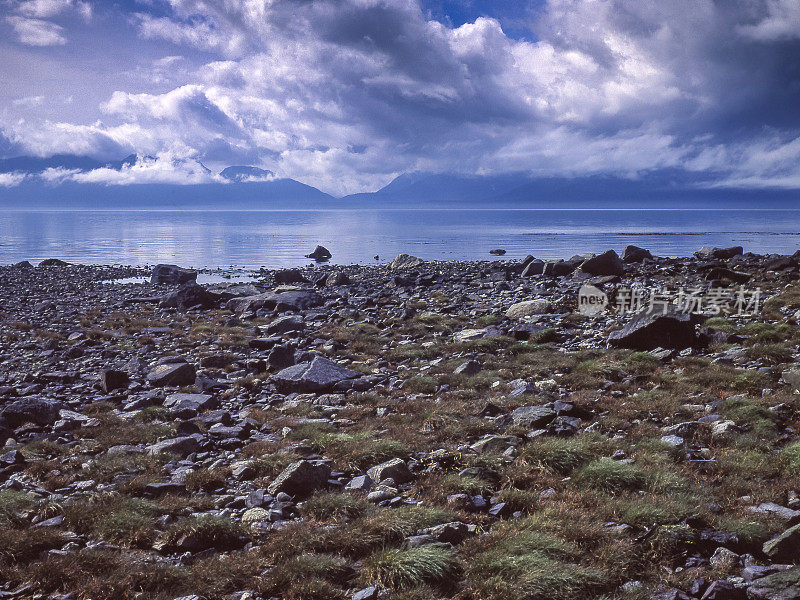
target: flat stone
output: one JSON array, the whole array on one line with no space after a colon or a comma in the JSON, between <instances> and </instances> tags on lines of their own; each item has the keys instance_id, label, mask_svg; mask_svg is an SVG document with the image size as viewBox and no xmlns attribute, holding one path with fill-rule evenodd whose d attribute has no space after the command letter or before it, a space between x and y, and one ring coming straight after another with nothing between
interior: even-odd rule
<instances>
[{"instance_id":1,"label":"flat stone","mask_svg":"<svg viewBox=\"0 0 800 600\"><path fill-rule=\"evenodd\" d=\"M380 482L388 478L393 479L396 484L401 484L412 480L413 477L405 461L399 458L396 458L374 466L367 471L367 475L374 481Z\"/></svg>"},{"instance_id":2,"label":"flat stone","mask_svg":"<svg viewBox=\"0 0 800 600\"><path fill-rule=\"evenodd\" d=\"M555 411L551 408L544 405L538 406L523 406L516 409L511 412L510 416L513 424L517 426L528 428L538 428L546 425L557 416Z\"/></svg>"},{"instance_id":3,"label":"flat stone","mask_svg":"<svg viewBox=\"0 0 800 600\"><path fill-rule=\"evenodd\" d=\"M747 590L747 598L750 600L797 600L800 596L800 567L794 567L783 571L769 575L755 581Z\"/></svg>"},{"instance_id":4,"label":"flat stone","mask_svg":"<svg viewBox=\"0 0 800 600\"><path fill-rule=\"evenodd\" d=\"M324 357L317 356L310 362L305 362L288 367L273 375L273 380L278 388L283 393L299 392L298 393L333 391L334 386L339 382L360 377L361 373L346 368Z\"/></svg>"},{"instance_id":5,"label":"flat stone","mask_svg":"<svg viewBox=\"0 0 800 600\"><path fill-rule=\"evenodd\" d=\"M195 369L190 363L170 363L157 365L148 375L147 379L150 384L156 386L163 386L178 387L190 385L195 382L196 374Z\"/></svg>"},{"instance_id":6,"label":"flat stone","mask_svg":"<svg viewBox=\"0 0 800 600\"><path fill-rule=\"evenodd\" d=\"M637 350L652 350L656 348L665 348L682 349L691 346L696 340L694 325L691 321L690 315L676 312L664 315L659 312L650 313L644 312L635 315L630 322L621 329L610 334L608 340L610 346L626 348Z\"/></svg>"},{"instance_id":7,"label":"flat stone","mask_svg":"<svg viewBox=\"0 0 800 600\"><path fill-rule=\"evenodd\" d=\"M152 455L165 454L175 454L181 456L186 456L200 449L200 444L196 436L185 436L167 439L150 445L146 448L147 452Z\"/></svg>"}]
</instances>

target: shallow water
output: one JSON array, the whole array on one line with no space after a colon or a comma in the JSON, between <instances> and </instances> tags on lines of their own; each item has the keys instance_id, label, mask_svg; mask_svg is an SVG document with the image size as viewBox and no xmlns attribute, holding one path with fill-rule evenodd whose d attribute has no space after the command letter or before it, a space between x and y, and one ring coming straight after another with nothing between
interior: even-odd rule
<instances>
[{"instance_id":1,"label":"shallow water","mask_svg":"<svg viewBox=\"0 0 800 600\"><path fill-rule=\"evenodd\" d=\"M384 262L404 251L428 260L495 259L488 250L503 247L509 260L531 254L542 259L565 258L580 253L623 249L628 243L644 247L658 255L685 256L703 246L743 246L747 252L792 254L800 247L800 209L603 210L589 209L498 209L472 206L422 209L325 209L242 211L6 211L0 214L0 265L26 260L34 263L50 257L86 264L148 265L165 262L200 268L237 266L246 268L298 266L312 261L303 257L319 243L332 251L334 264L373 264L375 254Z\"/></svg>"}]
</instances>

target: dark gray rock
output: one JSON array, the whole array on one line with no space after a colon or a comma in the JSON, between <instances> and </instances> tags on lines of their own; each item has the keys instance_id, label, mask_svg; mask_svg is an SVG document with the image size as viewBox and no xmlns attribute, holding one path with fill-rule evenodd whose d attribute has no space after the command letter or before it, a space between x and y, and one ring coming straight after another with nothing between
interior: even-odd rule
<instances>
[{"instance_id":1,"label":"dark gray rock","mask_svg":"<svg viewBox=\"0 0 800 600\"><path fill-rule=\"evenodd\" d=\"M287 269L275 272L275 284L284 284L307 283L308 281L302 274L299 269Z\"/></svg>"},{"instance_id":2,"label":"dark gray rock","mask_svg":"<svg viewBox=\"0 0 800 600\"><path fill-rule=\"evenodd\" d=\"M750 600L797 600L800 596L800 567L794 567L783 571L769 575L755 581L747 590L747 598Z\"/></svg>"},{"instance_id":3,"label":"dark gray rock","mask_svg":"<svg viewBox=\"0 0 800 600\"><path fill-rule=\"evenodd\" d=\"M195 368L189 363L181 362L183 363L170 363L157 365L148 375L147 379L150 384L154 386L171 386L178 387L194 384L196 376Z\"/></svg>"},{"instance_id":4,"label":"dark gray rock","mask_svg":"<svg viewBox=\"0 0 800 600\"><path fill-rule=\"evenodd\" d=\"M273 376L273 380L280 391L284 393L298 392L302 393L311 392L333 391L337 383L358 377L362 374L337 364L329 359L317 356L310 362L305 362L288 367L280 371Z\"/></svg>"},{"instance_id":5,"label":"dark gray rock","mask_svg":"<svg viewBox=\"0 0 800 600\"><path fill-rule=\"evenodd\" d=\"M539 428L545 426L555 419L556 413L553 409L544 405L539 406L523 406L516 409L511 412L510 417L513 424L520 427L529 428Z\"/></svg>"},{"instance_id":6,"label":"dark gray rock","mask_svg":"<svg viewBox=\"0 0 800 600\"><path fill-rule=\"evenodd\" d=\"M127 387L129 383L129 377L126 372L112 369L103 369L100 374L100 380L101 386L104 392L109 393L118 389L123 389Z\"/></svg>"},{"instance_id":7,"label":"dark gray rock","mask_svg":"<svg viewBox=\"0 0 800 600\"><path fill-rule=\"evenodd\" d=\"M467 376L471 376L479 373L482 369L480 362L476 360L470 360L465 362L460 365L454 370L454 374L459 374Z\"/></svg>"},{"instance_id":8,"label":"dark gray rock","mask_svg":"<svg viewBox=\"0 0 800 600\"><path fill-rule=\"evenodd\" d=\"M274 370L282 370L295 364L295 349L289 345L275 345L272 349L267 358L267 362L270 368Z\"/></svg>"},{"instance_id":9,"label":"dark gray rock","mask_svg":"<svg viewBox=\"0 0 800 600\"><path fill-rule=\"evenodd\" d=\"M208 292L204 287L194 283L189 283L180 288L180 289L165 296L160 303L160 307L165 308L170 308L185 309L197 307L208 309L215 307L219 301L219 296Z\"/></svg>"},{"instance_id":10,"label":"dark gray rock","mask_svg":"<svg viewBox=\"0 0 800 600\"><path fill-rule=\"evenodd\" d=\"M288 315L277 318L266 326L265 332L271 335L281 334L293 331L299 331L305 328L305 324L302 319L295 316L290 316Z\"/></svg>"},{"instance_id":11,"label":"dark gray rock","mask_svg":"<svg viewBox=\"0 0 800 600\"><path fill-rule=\"evenodd\" d=\"M214 401L212 395L202 394L176 393L168 396L164 402L164 406L169 409L171 415L175 417L186 419L196 416L200 411L213 407Z\"/></svg>"},{"instance_id":12,"label":"dark gray rock","mask_svg":"<svg viewBox=\"0 0 800 600\"><path fill-rule=\"evenodd\" d=\"M324 464L315 464L305 460L300 460L288 466L269 486L267 490L269 494L274 496L281 492L297 497L305 497L325 485L330 475L330 468Z\"/></svg>"},{"instance_id":13,"label":"dark gray rock","mask_svg":"<svg viewBox=\"0 0 800 600\"><path fill-rule=\"evenodd\" d=\"M638 350L652 350L656 348L682 349L692 346L696 340L695 329L689 314L674 312L665 315L658 312L651 313L644 312L635 314L629 323L620 330L612 332L609 336L609 346Z\"/></svg>"},{"instance_id":14,"label":"dark gray rock","mask_svg":"<svg viewBox=\"0 0 800 600\"><path fill-rule=\"evenodd\" d=\"M156 284L169 284L174 285L187 283L196 281L197 277L197 271L183 268L176 265L166 264L158 264L153 269L151 276L151 283Z\"/></svg>"},{"instance_id":15,"label":"dark gray rock","mask_svg":"<svg viewBox=\"0 0 800 600\"><path fill-rule=\"evenodd\" d=\"M800 523L789 528L777 536L764 543L762 549L764 554L774 560L786 560L791 561L795 560L800 553Z\"/></svg>"},{"instance_id":16,"label":"dark gray rock","mask_svg":"<svg viewBox=\"0 0 800 600\"><path fill-rule=\"evenodd\" d=\"M165 454L174 454L184 457L200 449L199 436L193 435L166 439L146 447L147 453L152 455Z\"/></svg>"},{"instance_id":17,"label":"dark gray rock","mask_svg":"<svg viewBox=\"0 0 800 600\"><path fill-rule=\"evenodd\" d=\"M580 270L591 275L620 275L624 274L625 268L623 262L614 250L608 250L606 252L586 260L580 266Z\"/></svg>"},{"instance_id":18,"label":"dark gray rock","mask_svg":"<svg viewBox=\"0 0 800 600\"><path fill-rule=\"evenodd\" d=\"M653 259L652 255L649 250L644 249L633 245L628 245L624 250L621 258L624 263L638 263L643 261L646 259Z\"/></svg>"},{"instance_id":19,"label":"dark gray rock","mask_svg":"<svg viewBox=\"0 0 800 600\"><path fill-rule=\"evenodd\" d=\"M0 425L11 428L15 428L25 423L32 423L40 425L47 425L51 424L58 418L60 405L56 401L52 400L35 398L23 398L9 403L0 409Z\"/></svg>"},{"instance_id":20,"label":"dark gray rock","mask_svg":"<svg viewBox=\"0 0 800 600\"><path fill-rule=\"evenodd\" d=\"M332 256L331 252L326 248L320 245L318 245L312 253L306 255L305 254L306 258L311 258L317 261L325 261L331 258Z\"/></svg>"}]
</instances>

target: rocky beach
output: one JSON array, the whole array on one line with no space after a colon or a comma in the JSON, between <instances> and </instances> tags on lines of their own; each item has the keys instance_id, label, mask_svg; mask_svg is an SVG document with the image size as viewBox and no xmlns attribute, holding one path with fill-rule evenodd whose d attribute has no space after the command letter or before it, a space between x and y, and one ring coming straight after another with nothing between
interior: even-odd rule
<instances>
[{"instance_id":1,"label":"rocky beach","mask_svg":"<svg viewBox=\"0 0 800 600\"><path fill-rule=\"evenodd\" d=\"M758 255L740 248L704 248L691 257L669 259L629 245L620 256L614 251L562 260L427 262L406 254L376 266L328 266L324 247L308 255L323 261L302 268L254 272L248 280L198 285L196 271L172 265L150 267L84 266L53 260L0 267L0 521L0 598L103 599L367 600L371 599L550 600L788 600L800 597L800 256ZM589 310L578 303L579 295L592 294L602 306Z\"/></svg>"}]
</instances>

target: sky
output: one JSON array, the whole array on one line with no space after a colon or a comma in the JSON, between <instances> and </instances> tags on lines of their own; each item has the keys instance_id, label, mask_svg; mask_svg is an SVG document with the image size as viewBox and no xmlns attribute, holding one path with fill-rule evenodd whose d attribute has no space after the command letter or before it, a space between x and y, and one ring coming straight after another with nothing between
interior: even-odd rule
<instances>
[{"instance_id":1,"label":"sky","mask_svg":"<svg viewBox=\"0 0 800 600\"><path fill-rule=\"evenodd\" d=\"M74 154L115 161L134 153L144 158L122 170L99 169L92 173L52 172L49 178L122 184L158 181L193 183L216 180L218 171L229 165L254 165L338 195L375 190L402 173L417 171L468 174L524 173L536 177L575 177L592 175L637 178L668 170L710 187L800 189L800 0L83 0L0 0L0 156ZM0 185L17 185L21 177L6 173Z\"/></svg>"}]
</instances>

